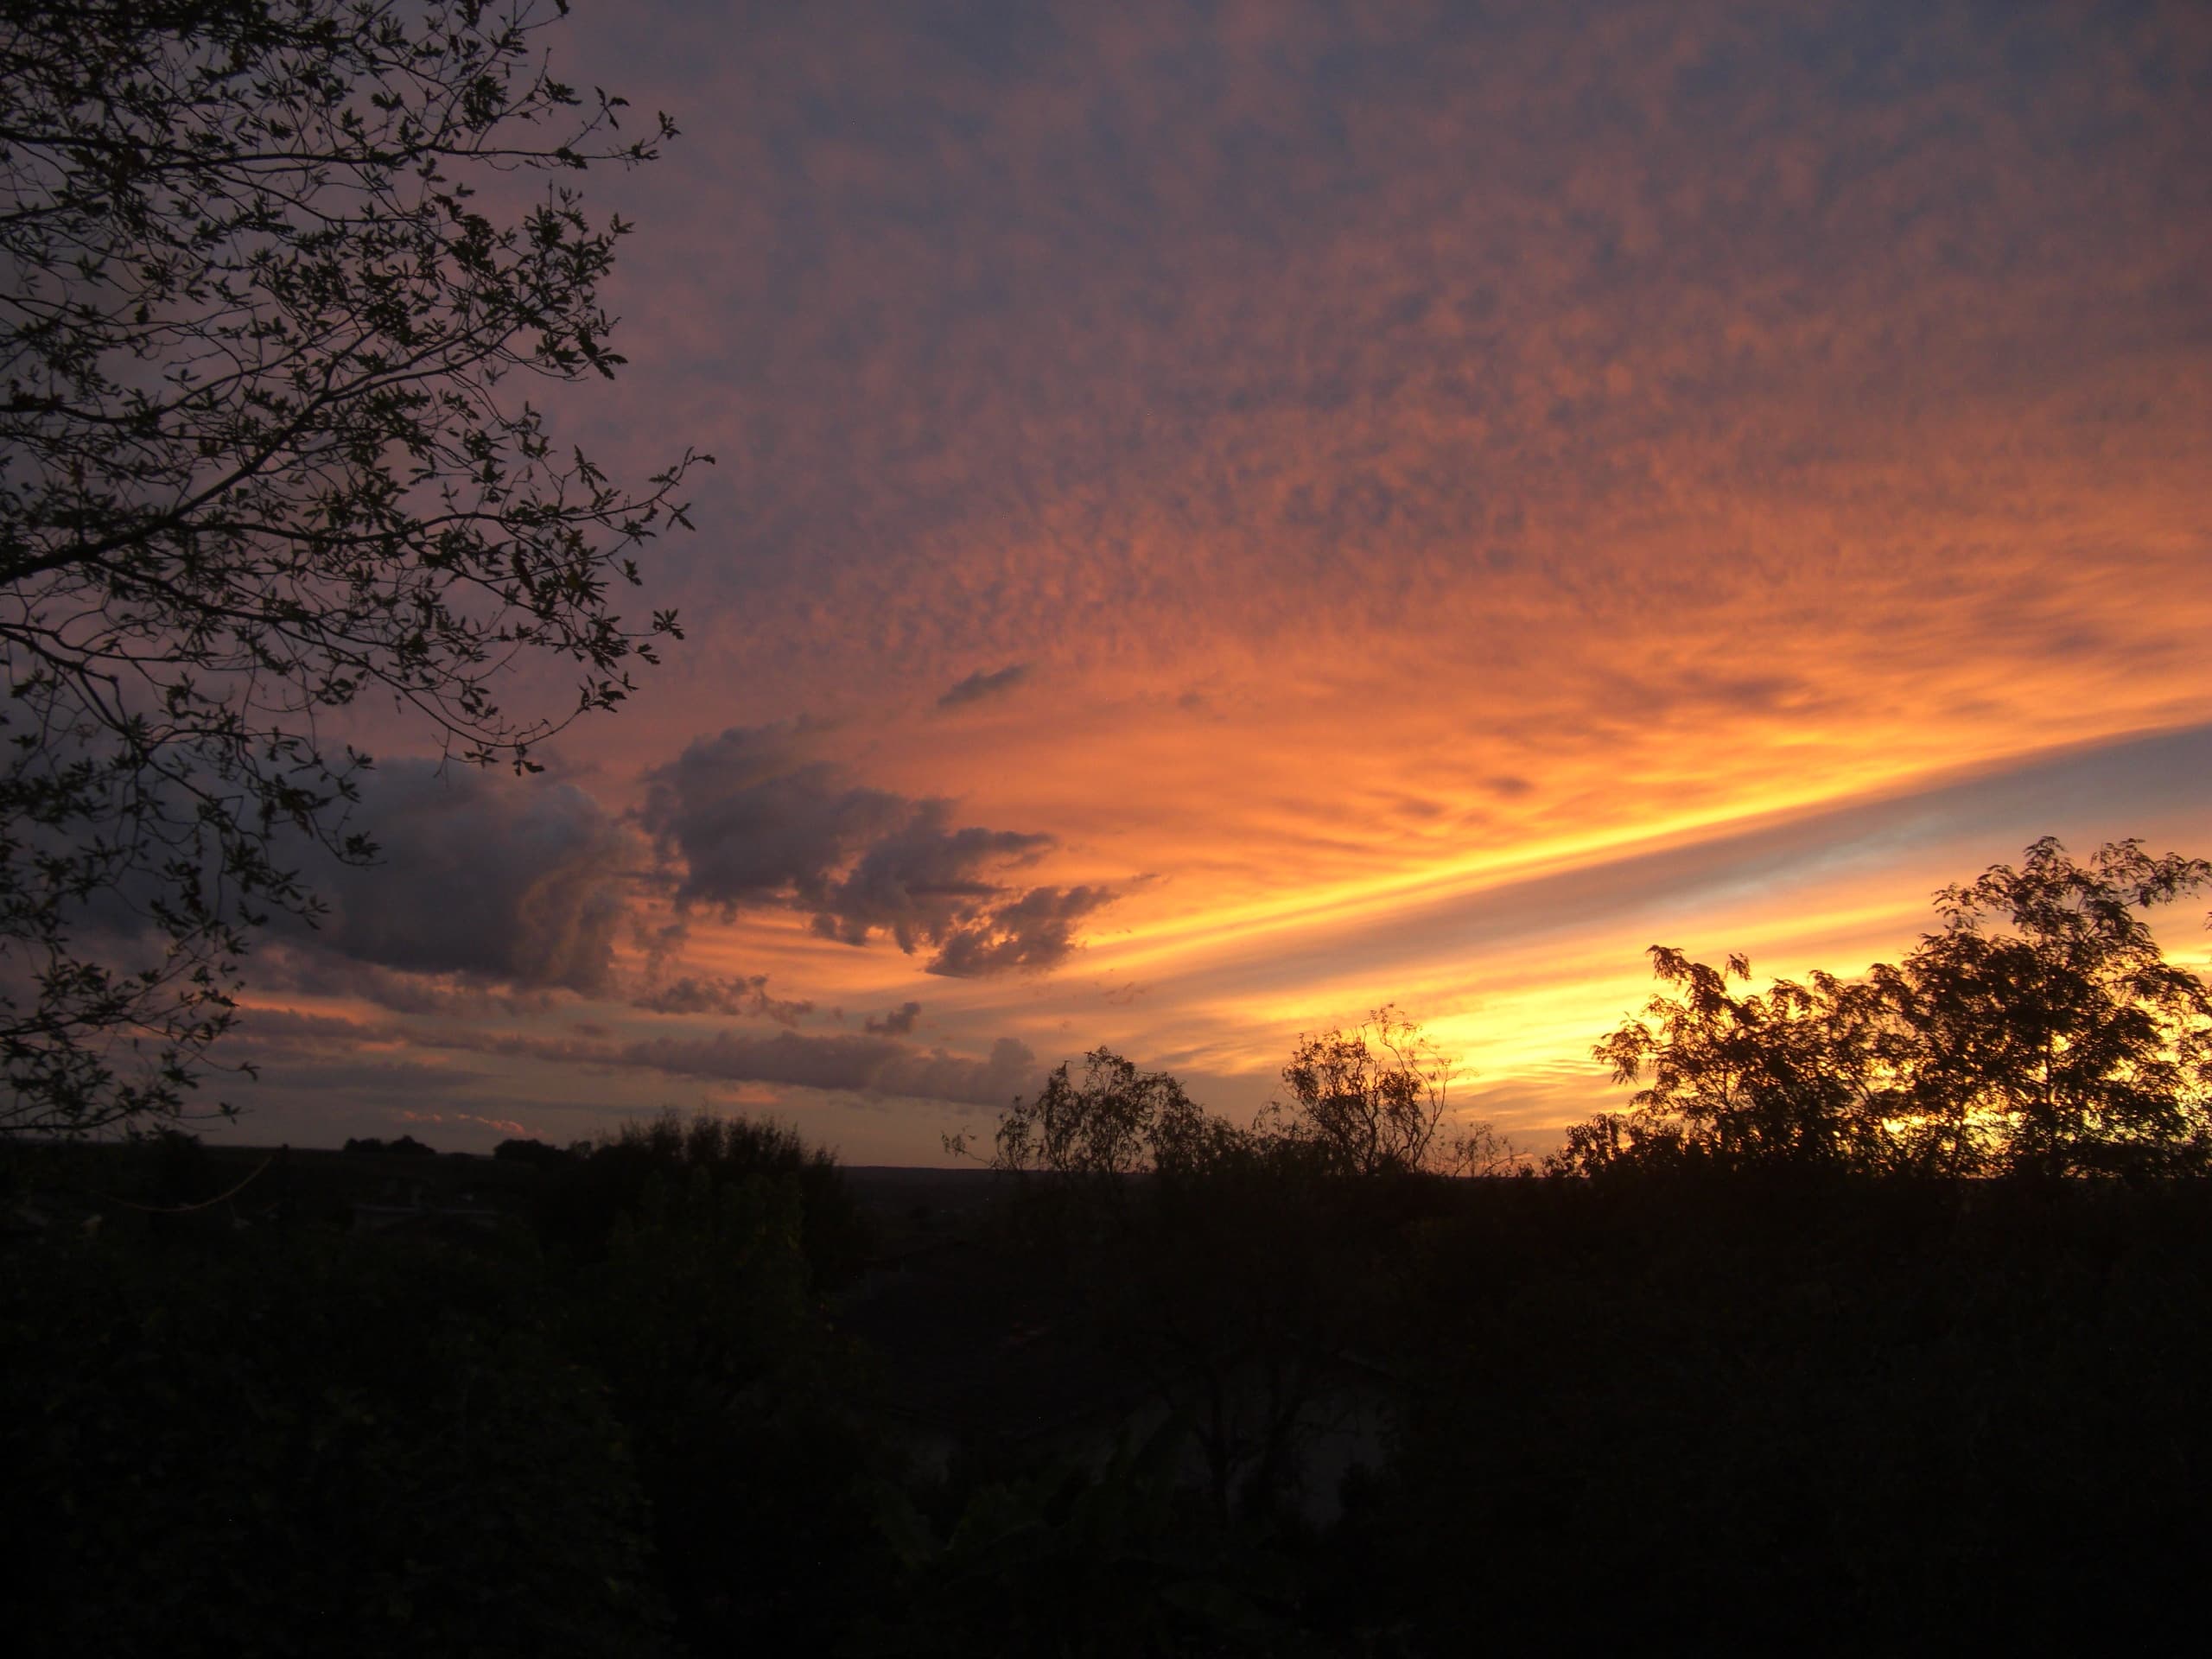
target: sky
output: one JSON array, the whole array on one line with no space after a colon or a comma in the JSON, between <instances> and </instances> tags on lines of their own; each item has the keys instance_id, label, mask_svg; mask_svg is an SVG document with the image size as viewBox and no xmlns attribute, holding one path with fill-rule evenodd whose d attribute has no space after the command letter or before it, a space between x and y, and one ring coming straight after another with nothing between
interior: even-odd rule
<instances>
[{"instance_id":1,"label":"sky","mask_svg":"<svg viewBox=\"0 0 2212 1659\"><path fill-rule=\"evenodd\" d=\"M692 496L696 532L653 543L631 610L676 607L686 633L621 710L569 728L536 779L437 770L427 733L391 728L362 807L383 861L315 873L332 914L257 950L231 1054L261 1071L208 1087L244 1110L238 1138L309 1145L397 1133L475 1151L514 1135L566 1142L661 1107L774 1115L855 1163L935 1163L1058 1064L1103 1044L1237 1118L1262 1105L1296 1040L1394 1003L1458 1059L1453 1108L1541 1151L1572 1122L1623 1101L1590 1049L1651 994L1647 946L1748 954L1760 976L1892 960L1935 923L1929 897L2044 836L2212 855L2212 18L2197 4L1052 3L579 4L545 39L555 73L670 112L682 133L648 168L586 175L587 200L636 222L607 294L626 370L551 404L558 432L633 480L691 446L717 457ZM2159 922L2177 960L2211 962L2200 907ZM558 703L561 677L523 675L512 702Z\"/></svg>"}]
</instances>

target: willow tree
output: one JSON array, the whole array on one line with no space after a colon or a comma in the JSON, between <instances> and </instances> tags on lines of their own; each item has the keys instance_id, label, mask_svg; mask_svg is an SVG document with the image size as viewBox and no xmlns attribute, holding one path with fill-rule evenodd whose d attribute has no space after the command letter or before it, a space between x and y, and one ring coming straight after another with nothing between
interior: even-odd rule
<instances>
[{"instance_id":1,"label":"willow tree","mask_svg":"<svg viewBox=\"0 0 2212 1659\"><path fill-rule=\"evenodd\" d=\"M531 0L0 0L0 1130L65 1135L177 1114L231 1016L240 955L271 912L314 912L297 867L312 845L356 861L374 850L349 816L366 756L328 735L361 699L389 700L456 763L531 767L531 748L580 713L617 704L674 614L626 619L614 607L641 544L683 515L689 450L634 489L559 444L524 387L614 374L600 288L628 225L586 210L575 176L593 164L638 165L674 131L666 118L626 133L620 99L556 79L540 33L555 18ZM499 672L529 658L569 664L576 695L556 708L513 714L494 695Z\"/></svg>"}]
</instances>

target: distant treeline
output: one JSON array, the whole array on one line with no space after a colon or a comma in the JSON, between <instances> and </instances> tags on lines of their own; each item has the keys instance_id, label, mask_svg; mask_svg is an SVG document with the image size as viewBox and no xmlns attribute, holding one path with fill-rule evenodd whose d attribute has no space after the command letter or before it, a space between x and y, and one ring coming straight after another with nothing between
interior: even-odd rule
<instances>
[{"instance_id":1,"label":"distant treeline","mask_svg":"<svg viewBox=\"0 0 2212 1659\"><path fill-rule=\"evenodd\" d=\"M1282 1074L1287 1093L1245 1131L1205 1114L1170 1076L1147 1076L1103 1048L1089 1057L1086 1082L1072 1085L1066 1066L1001 1120L993 1156L1005 1168L1122 1173L1271 1148L1346 1173L1526 1173L1593 1177L1687 1167L1812 1170L1926 1179L2202 1175L2212 1170L2212 989L2163 955L2142 912L2212 886L2212 864L2177 855L2152 857L2133 840L2103 846L2085 867L2050 838L2031 845L2019 868L2000 864L1936 896L1940 922L1899 964L1877 963L1853 979L1821 971L1751 993L1750 963L1735 955L1719 969L1661 945L1649 952L1664 993L1595 1046L1618 1083L1639 1085L1629 1111L1601 1114L1569 1131L1565 1147L1532 1166L1486 1126L1455 1124L1446 1111L1451 1066L1395 1009L1382 1008L1358 1030L1304 1038Z\"/></svg>"}]
</instances>

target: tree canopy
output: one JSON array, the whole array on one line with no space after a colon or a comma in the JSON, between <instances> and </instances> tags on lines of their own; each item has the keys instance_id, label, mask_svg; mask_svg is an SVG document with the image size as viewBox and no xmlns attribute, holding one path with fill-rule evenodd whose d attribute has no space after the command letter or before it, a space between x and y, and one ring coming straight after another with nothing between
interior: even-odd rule
<instances>
[{"instance_id":1,"label":"tree canopy","mask_svg":"<svg viewBox=\"0 0 2212 1659\"><path fill-rule=\"evenodd\" d=\"M995 1133L993 1166L1009 1172L1048 1174L1065 1179L1113 1184L1136 1173L1178 1170L1203 1159L1208 1147L1231 1129L1192 1103L1178 1080L1165 1071L1141 1072L1134 1063L1103 1046L1084 1056L1082 1079L1074 1078L1066 1062L1053 1070L1035 1096L1016 1101L1003 1116ZM966 1151L963 1136L948 1139L948 1150Z\"/></svg>"},{"instance_id":2,"label":"tree canopy","mask_svg":"<svg viewBox=\"0 0 2212 1659\"><path fill-rule=\"evenodd\" d=\"M2196 974L2165 959L2142 912L2212 886L2212 863L2174 855L2152 857L2134 840L2104 845L2083 865L2048 837L2031 845L2019 868L2001 863L1935 896L1940 922L1899 964L1877 963L1856 981L1816 972L1805 985L1783 979L1764 993L1735 994L1751 969L1741 956L1718 969L1662 946L1650 951L1658 977L1677 993L1656 997L1595 1048L1618 1082L1642 1084L1627 1114L1606 1114L1573 1129L1554 1169L1586 1174L1624 1165L1789 1166L1945 1176L2202 1173L2212 1167L2212 993Z\"/></svg>"},{"instance_id":3,"label":"tree canopy","mask_svg":"<svg viewBox=\"0 0 2212 1659\"><path fill-rule=\"evenodd\" d=\"M349 813L367 757L342 740L349 705L385 698L454 762L531 766L531 747L582 712L616 705L675 615L621 616L613 594L639 580L634 551L683 513L690 451L632 490L556 439L520 383L612 377L620 364L598 291L628 224L588 213L571 179L592 163L640 164L675 130L665 117L629 134L620 99L556 79L539 36L553 16L533 0L0 1L0 1057L10 1095L0 1130L73 1133L177 1114L230 1017L240 956L271 911L315 913L298 863L311 845L357 861L375 850ZM574 702L540 714L511 713L494 696L495 677L527 658L571 664Z\"/></svg>"},{"instance_id":4,"label":"tree canopy","mask_svg":"<svg viewBox=\"0 0 2212 1659\"><path fill-rule=\"evenodd\" d=\"M1405 1173L1430 1166L1446 1117L1452 1067L1415 1025L1386 1005L1359 1027L1303 1036L1281 1075L1289 1098L1271 1103L1262 1122L1333 1173L1362 1175Z\"/></svg>"}]
</instances>

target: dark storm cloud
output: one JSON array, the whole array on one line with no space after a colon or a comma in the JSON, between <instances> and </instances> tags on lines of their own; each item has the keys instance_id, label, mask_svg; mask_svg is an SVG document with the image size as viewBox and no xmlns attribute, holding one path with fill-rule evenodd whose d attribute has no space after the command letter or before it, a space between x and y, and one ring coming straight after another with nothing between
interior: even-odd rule
<instances>
[{"instance_id":1,"label":"dark storm cloud","mask_svg":"<svg viewBox=\"0 0 2212 1659\"><path fill-rule=\"evenodd\" d=\"M648 990L632 999L632 1006L644 1011L671 1014L712 1014L732 1016L766 1018L789 1027L816 1008L811 1000L784 1000L768 995L766 976L684 976Z\"/></svg>"},{"instance_id":2,"label":"dark storm cloud","mask_svg":"<svg viewBox=\"0 0 2212 1659\"><path fill-rule=\"evenodd\" d=\"M410 759L381 764L365 779L353 827L366 832L379 849L375 863L355 867L327 862L309 873L329 912L313 932L293 929L295 980L330 980L327 989L355 992L409 1012L466 1012L442 1007L404 1007L408 998L443 1001L454 988L416 985L371 971L348 976L329 957L369 969L593 994L610 980L613 947L629 907L627 880L639 850L633 837L588 794L573 785L539 779L522 779Z\"/></svg>"},{"instance_id":3,"label":"dark storm cloud","mask_svg":"<svg viewBox=\"0 0 2212 1659\"><path fill-rule=\"evenodd\" d=\"M907 1001L880 1019L870 1017L866 1020L864 1028L868 1033L899 1036L909 1034L913 1031L923 1007L918 1001Z\"/></svg>"},{"instance_id":4,"label":"dark storm cloud","mask_svg":"<svg viewBox=\"0 0 2212 1659\"><path fill-rule=\"evenodd\" d=\"M1077 887L1070 888L1038 887L948 933L928 968L931 972L953 977L975 977L1020 969L1046 969L1063 960L1073 949L1075 926L1116 895L1103 887Z\"/></svg>"},{"instance_id":5,"label":"dark storm cloud","mask_svg":"<svg viewBox=\"0 0 2212 1659\"><path fill-rule=\"evenodd\" d=\"M976 702L1012 690L1031 674L1031 664L1020 662L994 671L977 671L957 683L938 700L939 709L952 709Z\"/></svg>"},{"instance_id":6,"label":"dark storm cloud","mask_svg":"<svg viewBox=\"0 0 2212 1659\"><path fill-rule=\"evenodd\" d=\"M835 882L836 873L879 838L899 828L913 815L913 803L891 792L853 785L832 765L803 758L803 733L791 727L735 728L689 744L675 761L648 772L648 793L642 820L664 855L679 857L683 869L674 896L679 906L707 906L725 911L788 903L819 909Z\"/></svg>"},{"instance_id":7,"label":"dark storm cloud","mask_svg":"<svg viewBox=\"0 0 2212 1659\"><path fill-rule=\"evenodd\" d=\"M988 914L1005 890L986 874L1032 861L1053 843L1049 836L951 825L949 803L931 798L914 804L907 821L870 845L843 877L823 889L812 925L817 933L856 945L878 931L891 933L903 951L912 952L921 942L940 943L971 918Z\"/></svg>"},{"instance_id":8,"label":"dark storm cloud","mask_svg":"<svg viewBox=\"0 0 2212 1659\"><path fill-rule=\"evenodd\" d=\"M555 1005L559 993L553 988L518 985L505 980L486 980L467 971L427 971L397 969L340 955L329 949L294 942L276 942L255 955L253 982L261 989L322 997L349 998L370 1002L397 1014L451 1019L519 1017L543 1013Z\"/></svg>"},{"instance_id":9,"label":"dark storm cloud","mask_svg":"<svg viewBox=\"0 0 2212 1659\"><path fill-rule=\"evenodd\" d=\"M905 953L935 946L928 970L960 976L1054 965L1073 949L1075 924L1116 896L1106 887L1023 889L1004 879L1054 847L1051 836L954 824L949 801L912 798L852 783L840 767L806 756L804 731L791 728L734 728L690 745L677 760L648 774L648 794L641 818L664 861L682 866L674 896L679 907L713 906L729 915L745 908L785 907L810 912L814 932L855 946L887 933Z\"/></svg>"}]
</instances>

